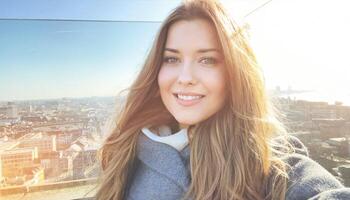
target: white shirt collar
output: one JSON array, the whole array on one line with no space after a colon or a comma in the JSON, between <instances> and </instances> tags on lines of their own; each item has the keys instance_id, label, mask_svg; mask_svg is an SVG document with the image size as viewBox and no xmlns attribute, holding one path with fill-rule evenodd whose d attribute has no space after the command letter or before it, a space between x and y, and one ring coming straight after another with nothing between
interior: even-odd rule
<instances>
[{"instance_id":1,"label":"white shirt collar","mask_svg":"<svg viewBox=\"0 0 350 200\"><path fill-rule=\"evenodd\" d=\"M142 131L146 136L155 141L167 144L173 147L179 151L181 151L187 144L188 146L188 141L187 128L182 129L179 131L173 134L172 135L170 127L166 126L160 126L158 129L161 136L159 136L151 131L148 127L142 128Z\"/></svg>"}]
</instances>

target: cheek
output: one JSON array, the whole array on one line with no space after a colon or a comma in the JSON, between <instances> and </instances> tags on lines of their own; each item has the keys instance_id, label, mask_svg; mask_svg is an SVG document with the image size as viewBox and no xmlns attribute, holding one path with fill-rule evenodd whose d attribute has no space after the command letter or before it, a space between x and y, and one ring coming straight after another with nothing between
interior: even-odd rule
<instances>
[{"instance_id":1,"label":"cheek","mask_svg":"<svg viewBox=\"0 0 350 200\"><path fill-rule=\"evenodd\" d=\"M208 88L213 95L213 99L212 99L218 107L221 107L223 104L225 100L227 95L226 88L226 80L224 74L221 72L217 72L219 73L212 73L211 76L207 76L206 83L207 88Z\"/></svg>"},{"instance_id":2,"label":"cheek","mask_svg":"<svg viewBox=\"0 0 350 200\"><path fill-rule=\"evenodd\" d=\"M161 68L161 69L158 75L158 85L160 89L161 95L164 91L165 93L165 90L169 89L172 82L172 80L171 73L168 71L171 71L166 69L166 68Z\"/></svg>"},{"instance_id":3,"label":"cheek","mask_svg":"<svg viewBox=\"0 0 350 200\"><path fill-rule=\"evenodd\" d=\"M222 76L221 75L220 80L219 82L218 80L217 87L221 94L222 95L226 96L226 80L224 76Z\"/></svg>"},{"instance_id":4,"label":"cheek","mask_svg":"<svg viewBox=\"0 0 350 200\"><path fill-rule=\"evenodd\" d=\"M203 78L203 83L206 83L207 88L213 93L216 94L224 94L225 92L225 87L226 89L225 82L226 82L225 79L224 73L220 71L212 71L211 73L206 75L207 76L202 76Z\"/></svg>"}]
</instances>

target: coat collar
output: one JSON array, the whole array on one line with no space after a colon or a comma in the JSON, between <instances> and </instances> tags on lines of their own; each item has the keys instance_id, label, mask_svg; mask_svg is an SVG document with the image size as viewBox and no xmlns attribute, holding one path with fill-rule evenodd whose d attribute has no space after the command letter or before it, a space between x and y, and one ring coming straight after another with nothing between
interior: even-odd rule
<instances>
[{"instance_id":1,"label":"coat collar","mask_svg":"<svg viewBox=\"0 0 350 200\"><path fill-rule=\"evenodd\" d=\"M141 130L147 137L153 140L158 142L165 143L175 148L179 151L180 151L188 145L188 143L187 128L182 129L175 133L172 133L171 128L168 126L162 126L158 127L158 134L156 134L146 127ZM157 135L160 134L161 136Z\"/></svg>"},{"instance_id":2,"label":"coat collar","mask_svg":"<svg viewBox=\"0 0 350 200\"><path fill-rule=\"evenodd\" d=\"M190 174L189 165L190 149L189 145L180 151L171 146L167 144L154 141L149 138L141 133L138 138L137 151L137 158L145 164L159 173L165 176L176 183L180 187L185 191L186 191L190 183Z\"/></svg>"}]
</instances>

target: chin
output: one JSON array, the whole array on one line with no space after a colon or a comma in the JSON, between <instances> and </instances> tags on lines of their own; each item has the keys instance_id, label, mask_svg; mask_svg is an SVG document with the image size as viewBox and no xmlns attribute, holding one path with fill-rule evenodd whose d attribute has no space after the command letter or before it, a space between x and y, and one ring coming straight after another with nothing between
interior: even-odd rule
<instances>
[{"instance_id":1,"label":"chin","mask_svg":"<svg viewBox=\"0 0 350 200\"><path fill-rule=\"evenodd\" d=\"M179 124L189 125L187 126L193 125L199 123L199 120L195 120L191 119L193 120L189 119L178 118L176 119Z\"/></svg>"}]
</instances>

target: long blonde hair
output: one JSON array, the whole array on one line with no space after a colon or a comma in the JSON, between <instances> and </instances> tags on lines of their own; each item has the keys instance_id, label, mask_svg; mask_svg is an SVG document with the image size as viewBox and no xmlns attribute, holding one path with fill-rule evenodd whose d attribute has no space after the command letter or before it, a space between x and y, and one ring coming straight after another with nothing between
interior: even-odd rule
<instances>
[{"instance_id":1,"label":"long blonde hair","mask_svg":"<svg viewBox=\"0 0 350 200\"><path fill-rule=\"evenodd\" d=\"M99 154L103 171L96 197L100 200L112 199L121 200L125 198L135 167L136 157L136 143L142 127L154 127L166 124L173 126L177 122L166 108L161 100L157 78L162 62L163 53L169 28L173 24L180 20L204 19L209 21L217 31L218 38L223 52L227 75L227 100L223 108L211 117L197 124L190 126L189 133L191 183L184 199L191 198L195 200L232 199L285 199L287 181L286 164L276 156L270 143L272 136L276 133L284 133L285 129L277 119L273 107L268 98L265 88L263 76L255 57L242 31L233 21L218 1L208 0L192 0L184 2L171 13L163 23L145 62L138 76L130 88L125 103L115 122L115 127L104 143Z\"/></svg>"}]
</instances>

